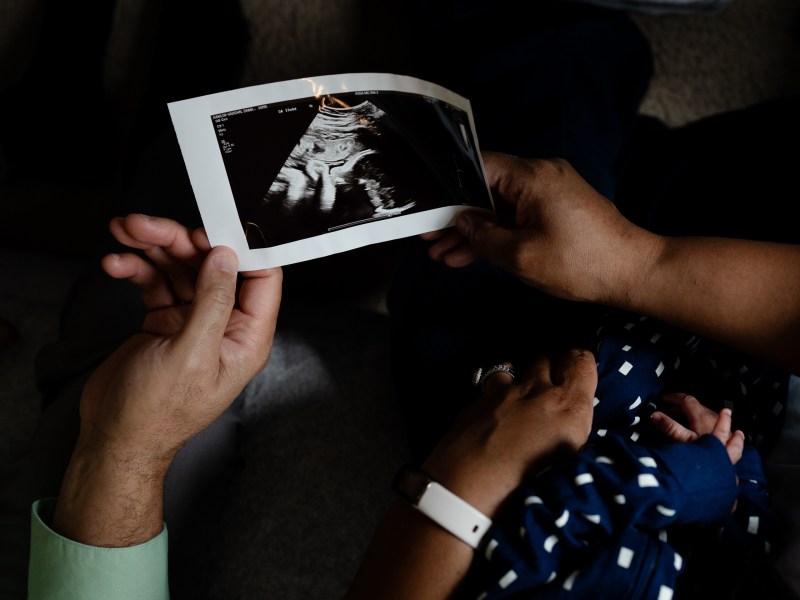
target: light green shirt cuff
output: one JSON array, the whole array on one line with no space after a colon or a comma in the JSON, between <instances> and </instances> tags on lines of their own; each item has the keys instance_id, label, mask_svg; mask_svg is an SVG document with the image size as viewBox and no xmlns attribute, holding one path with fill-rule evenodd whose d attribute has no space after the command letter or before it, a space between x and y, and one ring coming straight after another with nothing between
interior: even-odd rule
<instances>
[{"instance_id":1,"label":"light green shirt cuff","mask_svg":"<svg viewBox=\"0 0 800 600\"><path fill-rule=\"evenodd\" d=\"M167 531L165 526L156 537L139 545L122 548L104 548L85 545L59 535L47 525L51 522L55 499L37 500L32 506L30 559L28 581L28 600L135 600L169 600L168 581Z\"/></svg>"}]
</instances>

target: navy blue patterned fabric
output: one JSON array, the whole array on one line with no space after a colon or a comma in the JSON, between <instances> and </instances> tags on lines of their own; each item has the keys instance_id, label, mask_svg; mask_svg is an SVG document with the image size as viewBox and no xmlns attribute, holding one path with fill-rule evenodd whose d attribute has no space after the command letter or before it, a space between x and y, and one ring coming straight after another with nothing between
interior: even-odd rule
<instances>
[{"instance_id":1,"label":"navy blue patterned fabric","mask_svg":"<svg viewBox=\"0 0 800 600\"><path fill-rule=\"evenodd\" d=\"M788 374L780 369L654 319L619 311L608 311L598 329L595 350L598 362L598 385L595 397L593 438L607 430L627 431L634 441L645 435L649 440L653 435L648 416L656 409L664 408L661 395L671 392L685 392L693 395L706 406L717 412L726 406L733 410L733 427L744 431L749 442L764 456L772 449L780 432L788 390Z\"/></svg>"},{"instance_id":2,"label":"navy blue patterned fabric","mask_svg":"<svg viewBox=\"0 0 800 600\"><path fill-rule=\"evenodd\" d=\"M595 331L599 379L594 401L594 420L589 442L579 453L526 482L511 500L488 534L485 548L474 564L466 588L482 590L478 598L546 598L595 598L600 584L606 597L671 599L680 587L679 577L691 563L703 564L705 554L724 556L730 567L743 569L767 556L779 537L760 460L780 433L788 382L788 375L653 319L610 310ZM693 443L674 443L654 429L649 418L667 392L690 392L716 412L725 406L732 408L736 427L744 430L749 440L741 460L733 467L722 443L711 435L703 436ZM686 576L683 587L691 590L695 582Z\"/></svg>"},{"instance_id":3,"label":"navy blue patterned fabric","mask_svg":"<svg viewBox=\"0 0 800 600\"><path fill-rule=\"evenodd\" d=\"M601 581L605 593L624 598L669 598L674 590L677 577L685 565L682 555L669 544L668 529L678 524L708 525L725 519L737 495L736 477L723 445L709 435L692 444L670 444L658 449L649 448L615 432L609 434L584 447L577 455L550 469L520 488L511 500L501 520L490 530L484 554L485 561L480 567L484 598L512 598L536 589L536 598L573 598L592 597Z\"/></svg>"}]
</instances>

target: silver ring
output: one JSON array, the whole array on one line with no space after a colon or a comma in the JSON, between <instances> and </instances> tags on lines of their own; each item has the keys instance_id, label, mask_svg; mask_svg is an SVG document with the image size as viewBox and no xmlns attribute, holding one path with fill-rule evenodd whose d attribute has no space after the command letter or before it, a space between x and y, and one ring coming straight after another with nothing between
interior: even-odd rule
<instances>
[{"instance_id":1,"label":"silver ring","mask_svg":"<svg viewBox=\"0 0 800 600\"><path fill-rule=\"evenodd\" d=\"M514 381L515 377L515 372L511 363L506 362L504 363L500 363L486 369L480 367L475 370L473 374L472 381L473 386L477 387L479 385L483 388L488 377L496 373L501 372L507 373Z\"/></svg>"}]
</instances>

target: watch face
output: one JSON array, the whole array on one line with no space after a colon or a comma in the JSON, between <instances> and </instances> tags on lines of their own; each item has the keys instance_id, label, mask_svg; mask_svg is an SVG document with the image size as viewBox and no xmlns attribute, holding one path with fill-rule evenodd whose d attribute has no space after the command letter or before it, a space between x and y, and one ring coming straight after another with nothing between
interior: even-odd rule
<instances>
[{"instance_id":1,"label":"watch face","mask_svg":"<svg viewBox=\"0 0 800 600\"><path fill-rule=\"evenodd\" d=\"M393 483L393 487L398 494L414 506L416 506L429 485L431 481L425 474L407 467L402 467L395 476Z\"/></svg>"}]
</instances>

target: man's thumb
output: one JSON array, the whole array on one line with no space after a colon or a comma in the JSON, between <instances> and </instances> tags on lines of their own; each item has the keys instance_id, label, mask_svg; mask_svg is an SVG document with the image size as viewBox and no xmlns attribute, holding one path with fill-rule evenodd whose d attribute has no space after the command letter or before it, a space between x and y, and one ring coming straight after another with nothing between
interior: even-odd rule
<instances>
[{"instance_id":1,"label":"man's thumb","mask_svg":"<svg viewBox=\"0 0 800 600\"><path fill-rule=\"evenodd\" d=\"M235 301L238 261L235 251L226 247L216 247L210 252L203 263L197 278L196 291L182 337L189 343L204 346L212 343L217 349L224 335Z\"/></svg>"}]
</instances>

